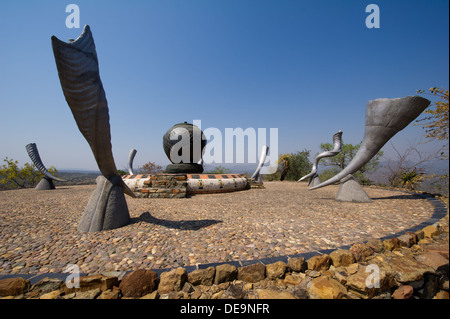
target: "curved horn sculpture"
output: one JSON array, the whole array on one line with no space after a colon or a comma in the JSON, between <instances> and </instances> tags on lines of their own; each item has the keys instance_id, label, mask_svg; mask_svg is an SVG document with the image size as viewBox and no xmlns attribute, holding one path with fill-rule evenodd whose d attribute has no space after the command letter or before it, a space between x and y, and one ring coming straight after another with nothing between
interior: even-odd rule
<instances>
[{"instance_id":1,"label":"curved horn sculpture","mask_svg":"<svg viewBox=\"0 0 450 319\"><path fill-rule=\"evenodd\" d=\"M364 137L360 147L356 155L346 168L336 175L328 180L310 189L311 190L317 189L335 183L339 181L348 175L353 174L370 161L375 154L397 133L403 129L420 115L429 105L431 101L418 96L408 96L403 98L387 99L378 99L369 101L366 108L365 127Z\"/></svg>"},{"instance_id":2,"label":"curved horn sculpture","mask_svg":"<svg viewBox=\"0 0 450 319\"><path fill-rule=\"evenodd\" d=\"M253 174L251 178L255 179L253 180L258 180L260 176L260 171L262 168L265 162L269 149L269 147L265 145L262 148L262 150L260 160L258 165L257 168Z\"/></svg>"},{"instance_id":3,"label":"curved horn sculpture","mask_svg":"<svg viewBox=\"0 0 450 319\"><path fill-rule=\"evenodd\" d=\"M298 182L302 181L308 178L310 178L310 180L309 184L311 184L312 179L316 176L317 176L317 169L319 161L323 158L336 156L337 154L341 152L342 140L342 134L343 134L341 130L333 135L333 149L330 151L326 151L321 153L317 156L316 156L311 172L308 174L299 179Z\"/></svg>"},{"instance_id":4,"label":"curved horn sculpture","mask_svg":"<svg viewBox=\"0 0 450 319\"><path fill-rule=\"evenodd\" d=\"M127 166L127 169L130 175L135 175L133 171L133 161L135 156L137 152L137 150L132 148L129 154Z\"/></svg>"},{"instance_id":5,"label":"curved horn sculpture","mask_svg":"<svg viewBox=\"0 0 450 319\"><path fill-rule=\"evenodd\" d=\"M37 147L35 143L31 143L26 145L26 149L28 154L36 168L49 179L63 182L67 180L58 178L51 174L42 163Z\"/></svg>"},{"instance_id":6,"label":"curved horn sculpture","mask_svg":"<svg viewBox=\"0 0 450 319\"><path fill-rule=\"evenodd\" d=\"M100 77L97 54L92 34L88 25L86 25L83 30L81 35L75 40L67 43L60 40L52 35L52 45L59 76L64 95L73 115L79 129L89 144L101 172L104 176L109 177L118 175L112 152L109 118L109 111L105 93ZM134 193L122 182L120 185L126 194L135 197Z\"/></svg>"},{"instance_id":7,"label":"curved horn sculpture","mask_svg":"<svg viewBox=\"0 0 450 319\"><path fill-rule=\"evenodd\" d=\"M87 24L81 34L76 40L71 40L67 43L61 41L54 36L51 37L54 55L60 81L64 95L80 131L89 144L102 175L97 178L97 186L90 199L78 226L79 231L94 232L121 227L129 223L130 217L124 193L136 198L136 196L120 177L117 171L112 152L108 105L99 72L98 59L93 38L90 28Z\"/></svg>"}]
</instances>

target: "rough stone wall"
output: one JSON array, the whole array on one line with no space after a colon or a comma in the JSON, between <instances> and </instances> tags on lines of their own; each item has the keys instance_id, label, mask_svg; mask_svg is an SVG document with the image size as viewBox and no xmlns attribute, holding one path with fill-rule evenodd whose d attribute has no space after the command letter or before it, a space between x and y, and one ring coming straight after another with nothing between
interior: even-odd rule
<instances>
[{"instance_id":1,"label":"rough stone wall","mask_svg":"<svg viewBox=\"0 0 450 319\"><path fill-rule=\"evenodd\" d=\"M187 184L186 179L186 175L166 174L159 174L157 175L151 175L148 180L144 181L143 187L134 191L137 197L144 198L186 198L186 188Z\"/></svg>"}]
</instances>

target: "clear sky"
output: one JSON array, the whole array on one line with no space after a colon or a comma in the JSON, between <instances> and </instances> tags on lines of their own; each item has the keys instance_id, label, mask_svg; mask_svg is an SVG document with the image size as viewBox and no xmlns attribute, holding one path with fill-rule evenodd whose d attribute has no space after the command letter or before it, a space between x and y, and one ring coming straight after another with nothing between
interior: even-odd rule
<instances>
[{"instance_id":1,"label":"clear sky","mask_svg":"<svg viewBox=\"0 0 450 319\"><path fill-rule=\"evenodd\" d=\"M417 94L415 90L449 86L449 1L443 0L323 0L235 0L81 1L23 1L1 0L0 5L0 27L2 34L0 45L0 161L7 157L18 160L21 165L30 161L24 145L36 142L44 165L63 169L98 169L89 146L79 131L62 93L50 41L52 34L64 41L79 36L85 23L91 26L99 58L100 74L109 104L113 152L118 169L124 169L130 148L137 148L135 168L151 160L165 166L169 163L162 149L162 136L169 127L179 122L201 120L202 128L215 127L224 132L226 128L278 128L278 153L289 153L305 149L317 153L321 142L330 142L334 133L342 129L344 142L358 144L363 138L366 101L378 98L394 98ZM411 125L391 139L400 148L421 138L424 130ZM366 28L366 6L373 3L380 7L380 29ZM80 29L66 27L66 5L76 3L80 9ZM419 147L428 151L435 146L429 144ZM389 157L389 144L383 149Z\"/></svg>"}]
</instances>

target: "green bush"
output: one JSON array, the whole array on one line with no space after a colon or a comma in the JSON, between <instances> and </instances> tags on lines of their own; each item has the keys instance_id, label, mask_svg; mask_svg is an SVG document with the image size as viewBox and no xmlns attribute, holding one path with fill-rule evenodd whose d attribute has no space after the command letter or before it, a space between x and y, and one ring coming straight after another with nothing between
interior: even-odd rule
<instances>
[{"instance_id":1,"label":"green bush","mask_svg":"<svg viewBox=\"0 0 450 319\"><path fill-rule=\"evenodd\" d=\"M1 188L6 189L12 189L32 187L36 185L44 176L41 172L37 170L34 164L25 163L23 167L19 168L17 160L10 159L7 157L3 160L7 164L3 164L0 168L0 184ZM52 175L56 176L57 170L56 168L52 166L48 170Z\"/></svg>"}]
</instances>

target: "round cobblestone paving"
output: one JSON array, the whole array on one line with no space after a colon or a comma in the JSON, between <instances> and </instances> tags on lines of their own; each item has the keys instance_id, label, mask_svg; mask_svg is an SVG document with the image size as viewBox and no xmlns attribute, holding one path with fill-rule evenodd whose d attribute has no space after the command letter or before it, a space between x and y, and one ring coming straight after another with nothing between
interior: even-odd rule
<instances>
[{"instance_id":1,"label":"round cobblestone paving","mask_svg":"<svg viewBox=\"0 0 450 319\"><path fill-rule=\"evenodd\" d=\"M192 266L199 264L258 259L296 254L323 249L331 249L372 238L379 238L396 233L422 223L432 216L434 207L426 198L397 191L369 187L364 189L372 199L373 203L347 203L334 201L338 186L332 186L309 192L306 183L284 182L265 182L265 189L254 189L231 193L198 195L183 199L142 199L126 197L132 221L129 225L118 229L96 233L79 233L76 227L95 185L71 186L61 186L52 191L39 191L32 189L0 191L0 274L15 274L63 272L69 264L79 265L81 273L94 273L104 271L126 271L140 268L157 269Z\"/></svg>"}]
</instances>

